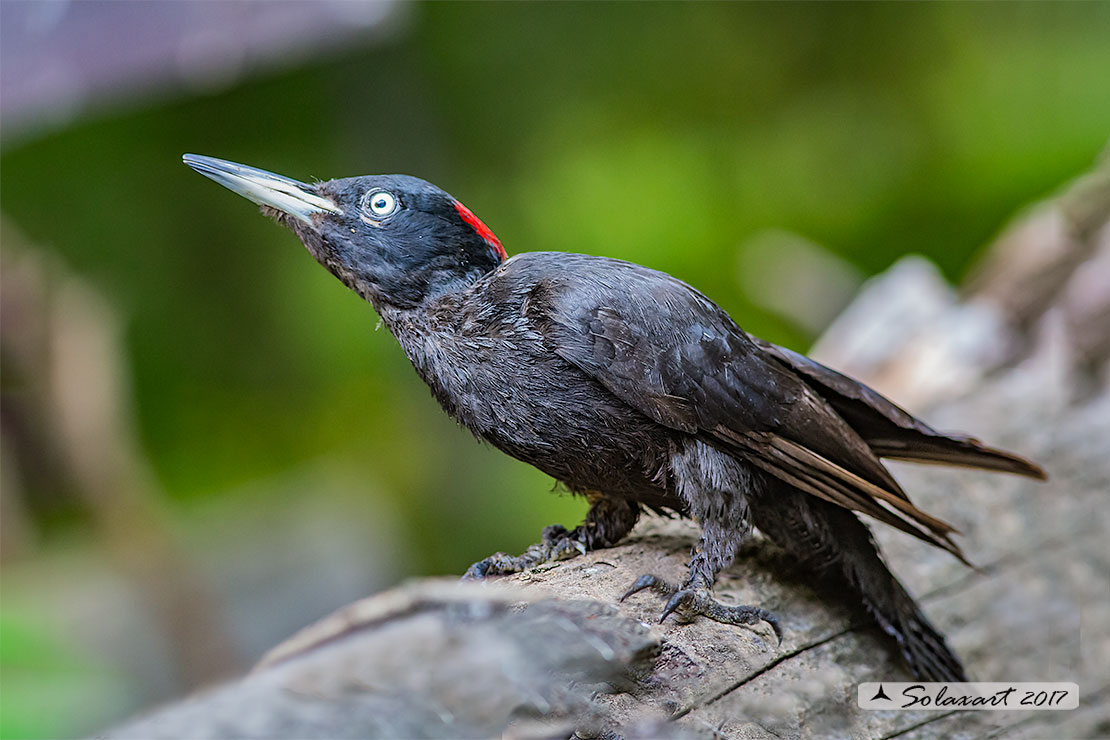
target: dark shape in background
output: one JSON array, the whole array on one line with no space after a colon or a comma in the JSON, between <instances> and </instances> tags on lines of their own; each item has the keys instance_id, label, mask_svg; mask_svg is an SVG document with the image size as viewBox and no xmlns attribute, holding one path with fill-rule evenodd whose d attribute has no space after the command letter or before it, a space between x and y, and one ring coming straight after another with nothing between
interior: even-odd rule
<instances>
[{"instance_id":1,"label":"dark shape in background","mask_svg":"<svg viewBox=\"0 0 1110 740\"><path fill-rule=\"evenodd\" d=\"M121 531L166 531L182 564L199 580L241 666L307 621L409 574L455 573L492 549L521 550L551 521L577 522L582 504L546 494L548 479L481 447L443 417L368 307L314 265L292 236L211 189L179 164L181 152L205 151L307 179L392 171L420 174L461 197L513 252L544 249L605 253L668 271L704 290L754 332L803 350L859 282L909 251L925 254L954 279L1013 212L1090 167L1107 135L1110 8L1102 5L834 5L186 3L5 3L0 4L0 150L5 298L24 283L8 258L27 255L88 287L119 317L118 366L134 412L134 452L150 477L119 500L145 499L162 524ZM110 564L94 507L68 475L31 476L30 465L58 474L63 463L18 450L7 409L47 380L10 371L10 343L23 330L43 342L42 316L4 308L2 727L4 737L61 736L83 733L188 687L166 634L124 569ZM93 359L76 355L67 365L77 398L90 394ZM35 422L57 426L45 410Z\"/></svg>"}]
</instances>

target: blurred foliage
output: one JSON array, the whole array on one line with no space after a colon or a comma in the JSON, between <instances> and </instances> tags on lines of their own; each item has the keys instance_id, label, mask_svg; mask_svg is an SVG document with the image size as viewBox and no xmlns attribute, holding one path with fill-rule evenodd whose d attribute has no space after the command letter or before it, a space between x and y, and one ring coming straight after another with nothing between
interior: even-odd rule
<instances>
[{"instance_id":1,"label":"blurred foliage","mask_svg":"<svg viewBox=\"0 0 1110 740\"><path fill-rule=\"evenodd\" d=\"M0 663L4 668L4 689L0 694L0 738L63 737L72 732L74 716L109 718L103 708L120 704L124 690L123 682L112 676L110 667L98 665L73 641L67 640L45 628L37 615L14 615L5 607L6 614L0 618Z\"/></svg>"},{"instance_id":2,"label":"blurred foliage","mask_svg":"<svg viewBox=\"0 0 1110 740\"><path fill-rule=\"evenodd\" d=\"M341 457L377 489L393 493L395 513L412 542L398 573L456 573L493 550L520 551L554 520L574 525L585 503L545 494L552 481L470 438L440 412L370 308L314 263L293 236L179 162L183 151L214 155L306 179L401 171L429 179L465 201L500 236L509 251L556 250L606 254L671 272L719 301L748 330L803 349L812 337L738 293L739 256L750 238L768 229L792 230L873 275L907 252L926 254L954 279L1011 214L1089 166L1106 143L1110 120L1110 4L732 4L438 3L407 7L412 17L393 38L207 94L90 114L64 129L9 145L0 160L4 213L33 240L61 252L69 266L99 286L128 318L127 339L143 443L166 490L180 502L215 496L325 457Z\"/></svg>"}]
</instances>

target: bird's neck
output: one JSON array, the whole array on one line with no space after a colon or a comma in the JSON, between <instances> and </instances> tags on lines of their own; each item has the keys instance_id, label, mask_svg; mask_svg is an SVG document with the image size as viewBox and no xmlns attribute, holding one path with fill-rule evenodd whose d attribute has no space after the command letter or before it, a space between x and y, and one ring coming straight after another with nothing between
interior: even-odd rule
<instances>
[{"instance_id":1,"label":"bird's neck","mask_svg":"<svg viewBox=\"0 0 1110 740\"><path fill-rule=\"evenodd\" d=\"M421 314L441 314L450 307L456 305L460 297L471 291L474 285L484 278L490 271L477 268L472 268L464 272L449 272L445 270L432 270L422 273L410 273L401 278L382 283L373 278L368 279L341 267L331 271L351 289L370 303L387 324L398 321L406 322L419 318Z\"/></svg>"},{"instance_id":2,"label":"bird's neck","mask_svg":"<svg viewBox=\"0 0 1110 740\"><path fill-rule=\"evenodd\" d=\"M387 301L371 300L384 325L397 339L410 357L424 352L426 343L430 338L448 336L456 332L458 321L462 321L468 285L459 290L451 291L435 296L429 296L416 305L399 305Z\"/></svg>"},{"instance_id":3,"label":"bird's neck","mask_svg":"<svg viewBox=\"0 0 1110 740\"><path fill-rule=\"evenodd\" d=\"M448 294L415 308L400 308L386 304L378 309L382 322L396 339L416 371L429 387L445 411L466 425L471 426L466 409L460 408L458 383L462 376L457 371L473 353L465 337L464 325L468 319L463 296L458 293Z\"/></svg>"}]
</instances>

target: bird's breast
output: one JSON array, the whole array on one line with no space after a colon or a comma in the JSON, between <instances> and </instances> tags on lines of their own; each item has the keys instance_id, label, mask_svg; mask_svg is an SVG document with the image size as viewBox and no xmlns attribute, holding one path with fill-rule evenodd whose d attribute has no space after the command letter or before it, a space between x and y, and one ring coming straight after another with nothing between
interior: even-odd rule
<instances>
[{"instance_id":1,"label":"bird's breast","mask_svg":"<svg viewBox=\"0 0 1110 740\"><path fill-rule=\"evenodd\" d=\"M445 411L478 436L505 452L536 467L575 488L604 490L612 494L651 490L657 494L664 482L671 432L653 422L618 399L593 380L555 354L538 332L510 319L469 332L425 328L409 336L398 337L417 370Z\"/></svg>"}]
</instances>

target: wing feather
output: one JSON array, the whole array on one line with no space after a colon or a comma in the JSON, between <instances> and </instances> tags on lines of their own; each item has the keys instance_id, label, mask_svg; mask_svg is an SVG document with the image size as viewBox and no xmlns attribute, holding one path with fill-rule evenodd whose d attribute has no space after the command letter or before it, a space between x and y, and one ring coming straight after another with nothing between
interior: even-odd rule
<instances>
[{"instance_id":1,"label":"wing feather","mask_svg":"<svg viewBox=\"0 0 1110 740\"><path fill-rule=\"evenodd\" d=\"M939 432L913 416L868 386L800 354L753 337L758 347L786 367L795 371L830 403L833 407L863 438L878 457L968 467L1012 473L1044 480L1046 476L1042 468L1017 455L985 445L978 440L965 435Z\"/></svg>"}]
</instances>

